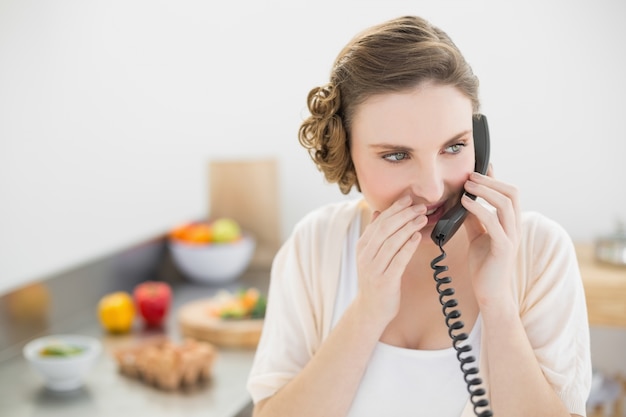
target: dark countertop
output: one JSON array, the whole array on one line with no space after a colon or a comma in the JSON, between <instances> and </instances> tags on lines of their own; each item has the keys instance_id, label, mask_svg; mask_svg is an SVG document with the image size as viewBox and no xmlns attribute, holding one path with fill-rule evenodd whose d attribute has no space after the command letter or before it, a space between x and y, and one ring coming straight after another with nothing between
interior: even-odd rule
<instances>
[{"instance_id":1,"label":"dark countertop","mask_svg":"<svg viewBox=\"0 0 626 417\"><path fill-rule=\"evenodd\" d=\"M218 348L218 355L213 367L212 378L204 384L191 390L171 392L163 391L122 375L118 371L112 352L116 347L156 335L135 329L130 335L114 336L104 334L94 315L94 320L73 329L73 333L99 337L103 343L103 352L86 381L84 386L77 390L65 393L57 393L47 390L40 378L20 354L0 363L0 415L4 417L87 417L91 416L114 417L121 415L142 415L174 417L178 416L229 417L239 417L250 416L250 398L245 386L254 356L254 349ZM246 272L238 281L219 286L206 286L189 283L175 284L172 309L163 332L174 341L181 341L176 320L176 310L182 305L193 300L212 296L220 289L234 290L238 288L253 286L266 293L270 274L266 271Z\"/></svg>"}]
</instances>

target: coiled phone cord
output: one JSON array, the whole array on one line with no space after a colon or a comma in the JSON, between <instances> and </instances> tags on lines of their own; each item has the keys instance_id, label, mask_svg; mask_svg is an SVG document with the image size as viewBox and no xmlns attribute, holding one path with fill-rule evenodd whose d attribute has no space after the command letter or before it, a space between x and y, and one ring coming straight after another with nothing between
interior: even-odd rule
<instances>
[{"instance_id":1,"label":"coiled phone cord","mask_svg":"<svg viewBox=\"0 0 626 417\"><path fill-rule=\"evenodd\" d=\"M489 403L486 398L482 398L486 393L484 389L478 386L483 383L481 378L475 376L479 372L477 366L469 366L476 361L475 357L469 354L472 349L470 343L460 347L460 343L468 338L467 333L461 331L465 324L460 320L461 312L457 309L458 303L456 299L450 297L455 293L454 288L442 288L442 285L451 284L452 280L449 276L439 277L449 269L446 265L437 265L446 258L446 254L441 243L438 244L442 254L432 260L430 265L434 272L434 278L436 282L436 289L439 295L439 301L442 306L442 310L445 317L445 323L448 328L448 335L452 340L452 344L457 353L456 355L461 367L473 407L474 413L477 417L492 417L493 413L489 408ZM487 408L479 412L478 408Z\"/></svg>"}]
</instances>

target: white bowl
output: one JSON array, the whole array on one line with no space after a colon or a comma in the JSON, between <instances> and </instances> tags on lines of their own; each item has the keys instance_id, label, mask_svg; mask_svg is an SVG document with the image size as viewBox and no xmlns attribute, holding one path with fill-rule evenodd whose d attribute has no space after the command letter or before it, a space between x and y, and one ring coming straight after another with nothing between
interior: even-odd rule
<instances>
[{"instance_id":1,"label":"white bowl","mask_svg":"<svg viewBox=\"0 0 626 417\"><path fill-rule=\"evenodd\" d=\"M101 341L92 337L77 335L51 335L32 340L23 347L23 354L33 368L43 379L46 387L55 391L64 391L76 389L83 385L85 377L93 366L102 351ZM80 352L65 356L54 356L42 355L41 352L46 346L61 343L84 349Z\"/></svg>"},{"instance_id":2,"label":"white bowl","mask_svg":"<svg viewBox=\"0 0 626 417\"><path fill-rule=\"evenodd\" d=\"M183 274L191 280L200 283L223 283L235 280L245 271L251 260L257 243L252 236L244 234L241 239L233 242L223 243L192 244L170 238L169 247L175 264Z\"/></svg>"}]
</instances>

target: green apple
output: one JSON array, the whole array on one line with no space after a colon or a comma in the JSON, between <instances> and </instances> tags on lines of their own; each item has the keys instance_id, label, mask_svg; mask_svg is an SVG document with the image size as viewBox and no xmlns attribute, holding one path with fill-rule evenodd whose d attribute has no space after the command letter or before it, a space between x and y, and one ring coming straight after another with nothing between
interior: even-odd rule
<instances>
[{"instance_id":1,"label":"green apple","mask_svg":"<svg viewBox=\"0 0 626 417\"><path fill-rule=\"evenodd\" d=\"M212 240L217 243L225 243L235 241L241 237L241 229L239 225L235 220L228 218L218 218L213 222L212 227Z\"/></svg>"}]
</instances>

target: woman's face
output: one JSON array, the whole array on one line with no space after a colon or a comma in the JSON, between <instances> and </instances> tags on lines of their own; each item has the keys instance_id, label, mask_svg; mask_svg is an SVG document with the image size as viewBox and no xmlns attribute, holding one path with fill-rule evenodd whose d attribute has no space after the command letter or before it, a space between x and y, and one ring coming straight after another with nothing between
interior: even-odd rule
<instances>
[{"instance_id":1,"label":"woman's face","mask_svg":"<svg viewBox=\"0 0 626 417\"><path fill-rule=\"evenodd\" d=\"M356 109L352 125L351 152L361 190L371 209L382 211L402 196L409 195L415 204L423 204L427 206L429 220L426 228L432 228L442 215L458 202L465 182L474 168L474 149L472 131L472 102L453 86L427 83L405 92L384 94L371 97Z\"/></svg>"}]
</instances>

